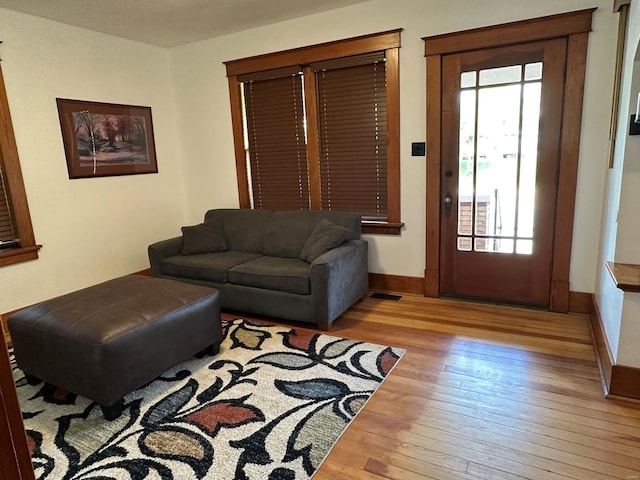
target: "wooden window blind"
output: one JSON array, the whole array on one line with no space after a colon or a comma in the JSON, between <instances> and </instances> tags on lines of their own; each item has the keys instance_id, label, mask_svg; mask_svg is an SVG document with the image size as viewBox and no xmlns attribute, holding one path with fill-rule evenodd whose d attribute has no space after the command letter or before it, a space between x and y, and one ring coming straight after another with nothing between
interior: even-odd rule
<instances>
[{"instance_id":1,"label":"wooden window blind","mask_svg":"<svg viewBox=\"0 0 640 480\"><path fill-rule=\"evenodd\" d=\"M404 225L400 218L400 148L399 141L400 121L399 68L400 29L388 31L225 62L229 86L239 199L241 208L349 210L362 215L362 232L398 235ZM279 200L269 203L264 199L265 188L273 185ZM276 178L267 178L268 158L281 170L272 170ZM276 125L289 133L275 137ZM266 145L270 143L273 150L266 154Z\"/></svg>"},{"instance_id":2,"label":"wooden window blind","mask_svg":"<svg viewBox=\"0 0 640 480\"><path fill-rule=\"evenodd\" d=\"M309 209L309 193L302 77L297 68L264 73L240 78L243 83L250 167L249 171L253 202L253 208L276 210Z\"/></svg>"},{"instance_id":3,"label":"wooden window blind","mask_svg":"<svg viewBox=\"0 0 640 480\"><path fill-rule=\"evenodd\" d=\"M320 194L320 204L322 210L346 210L361 213L363 220L388 221L387 176L387 108L384 51L325 62L311 65L316 76L317 94Z\"/></svg>"},{"instance_id":4,"label":"wooden window blind","mask_svg":"<svg viewBox=\"0 0 640 480\"><path fill-rule=\"evenodd\" d=\"M0 248L13 247L17 246L17 230L15 226L15 222L10 205L9 199L9 195L2 159L0 156L0 243Z\"/></svg>"}]
</instances>

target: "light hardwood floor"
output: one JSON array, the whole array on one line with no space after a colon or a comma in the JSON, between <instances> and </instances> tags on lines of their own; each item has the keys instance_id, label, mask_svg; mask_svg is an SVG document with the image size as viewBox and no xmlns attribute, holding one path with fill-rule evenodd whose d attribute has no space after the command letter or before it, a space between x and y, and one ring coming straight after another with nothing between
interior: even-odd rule
<instances>
[{"instance_id":1,"label":"light hardwood floor","mask_svg":"<svg viewBox=\"0 0 640 480\"><path fill-rule=\"evenodd\" d=\"M542 311L445 299L432 299L405 295L398 301L366 298L339 319L329 334L406 348L406 354L336 445L313 480L489 479L618 479L631 480L640 478L640 405L604 399L590 333L588 316L556 314Z\"/></svg>"}]
</instances>

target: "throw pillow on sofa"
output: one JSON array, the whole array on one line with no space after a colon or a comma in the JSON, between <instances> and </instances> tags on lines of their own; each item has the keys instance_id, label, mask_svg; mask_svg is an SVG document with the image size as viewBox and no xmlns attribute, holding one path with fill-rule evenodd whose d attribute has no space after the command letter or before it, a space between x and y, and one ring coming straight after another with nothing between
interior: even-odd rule
<instances>
[{"instance_id":1,"label":"throw pillow on sofa","mask_svg":"<svg viewBox=\"0 0 640 480\"><path fill-rule=\"evenodd\" d=\"M220 221L218 220L208 223L204 223L193 226L186 226L181 228L183 235L183 240L182 255L188 255L226 251L227 245L223 233Z\"/></svg>"},{"instance_id":2,"label":"throw pillow on sofa","mask_svg":"<svg viewBox=\"0 0 640 480\"><path fill-rule=\"evenodd\" d=\"M340 225L338 225L323 217L318 223L304 246L299 257L311 264L316 258L330 250L339 246L346 242L349 238L350 234L350 230Z\"/></svg>"}]
</instances>

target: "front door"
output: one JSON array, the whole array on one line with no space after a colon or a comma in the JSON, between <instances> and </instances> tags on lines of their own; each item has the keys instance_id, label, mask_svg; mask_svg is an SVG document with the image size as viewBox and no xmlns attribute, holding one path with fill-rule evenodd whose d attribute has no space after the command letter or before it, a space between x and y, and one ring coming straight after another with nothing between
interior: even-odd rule
<instances>
[{"instance_id":1,"label":"front door","mask_svg":"<svg viewBox=\"0 0 640 480\"><path fill-rule=\"evenodd\" d=\"M440 293L543 306L549 305L560 145L566 50L566 38L446 55L442 57L442 135L440 255Z\"/></svg>"}]
</instances>

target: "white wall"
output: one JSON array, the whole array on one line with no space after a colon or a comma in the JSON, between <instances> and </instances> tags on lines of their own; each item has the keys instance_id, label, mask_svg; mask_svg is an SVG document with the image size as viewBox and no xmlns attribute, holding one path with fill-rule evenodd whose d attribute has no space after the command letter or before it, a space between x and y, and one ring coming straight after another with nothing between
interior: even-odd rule
<instances>
[{"instance_id":1,"label":"white wall","mask_svg":"<svg viewBox=\"0 0 640 480\"><path fill-rule=\"evenodd\" d=\"M616 287L604 264L608 261L640 264L640 223L638 219L637 193L640 189L640 137L628 137L629 115L634 112L640 85L640 9L637 0L631 3L629 14L629 26L627 36L627 45L624 56L620 95L620 105L613 168L609 171L606 198L607 205L603 217L603 246L599 264L599 276L596 298L605 331L605 335L615 363L627 366L640 367L640 350L636 347L640 336L640 324L637 320L640 314L640 294L632 293L624 293Z\"/></svg>"},{"instance_id":2,"label":"white wall","mask_svg":"<svg viewBox=\"0 0 640 480\"><path fill-rule=\"evenodd\" d=\"M42 246L39 260L0 268L0 312L7 312L70 291L148 267L146 248L149 243L177 232L184 216L184 187L179 163L169 58L169 51L6 10L0 8L1 56L6 87L36 240ZM152 106L152 111L159 172L155 174L68 180L55 97L125 104Z\"/></svg>"},{"instance_id":3,"label":"white wall","mask_svg":"<svg viewBox=\"0 0 640 480\"><path fill-rule=\"evenodd\" d=\"M593 15L593 31L590 35L575 224L572 256L571 289L575 291L594 292L596 284L605 182L609 121L613 75L603 75L602 72L613 72L617 17L612 14L610 0L564 0L560 2L535 2L496 0L455 0L444 2L437 0L373 0L366 3L176 48L172 52L178 122L180 129L181 156L190 167L186 173L188 218L194 222L200 219L207 208L238 205L227 81L223 61L403 27L400 55L401 119L401 198L402 220L407 226L400 237L370 235L370 272L423 277L425 264L425 157L410 157L410 142L425 140L425 63L422 37L569 11L601 6Z\"/></svg>"},{"instance_id":4,"label":"white wall","mask_svg":"<svg viewBox=\"0 0 640 480\"><path fill-rule=\"evenodd\" d=\"M633 68L627 68L627 75L631 76L630 89L625 89L623 99L626 115L621 117L621 143L623 166L622 186L621 191L618 234L616 244L616 262L640 264L640 222L636 221L638 217L638 193L640 186L640 135L634 136L628 136L631 114L635 114L640 83L640 52L638 43L630 43L629 58L633 58L634 51L636 60L632 64Z\"/></svg>"}]
</instances>

